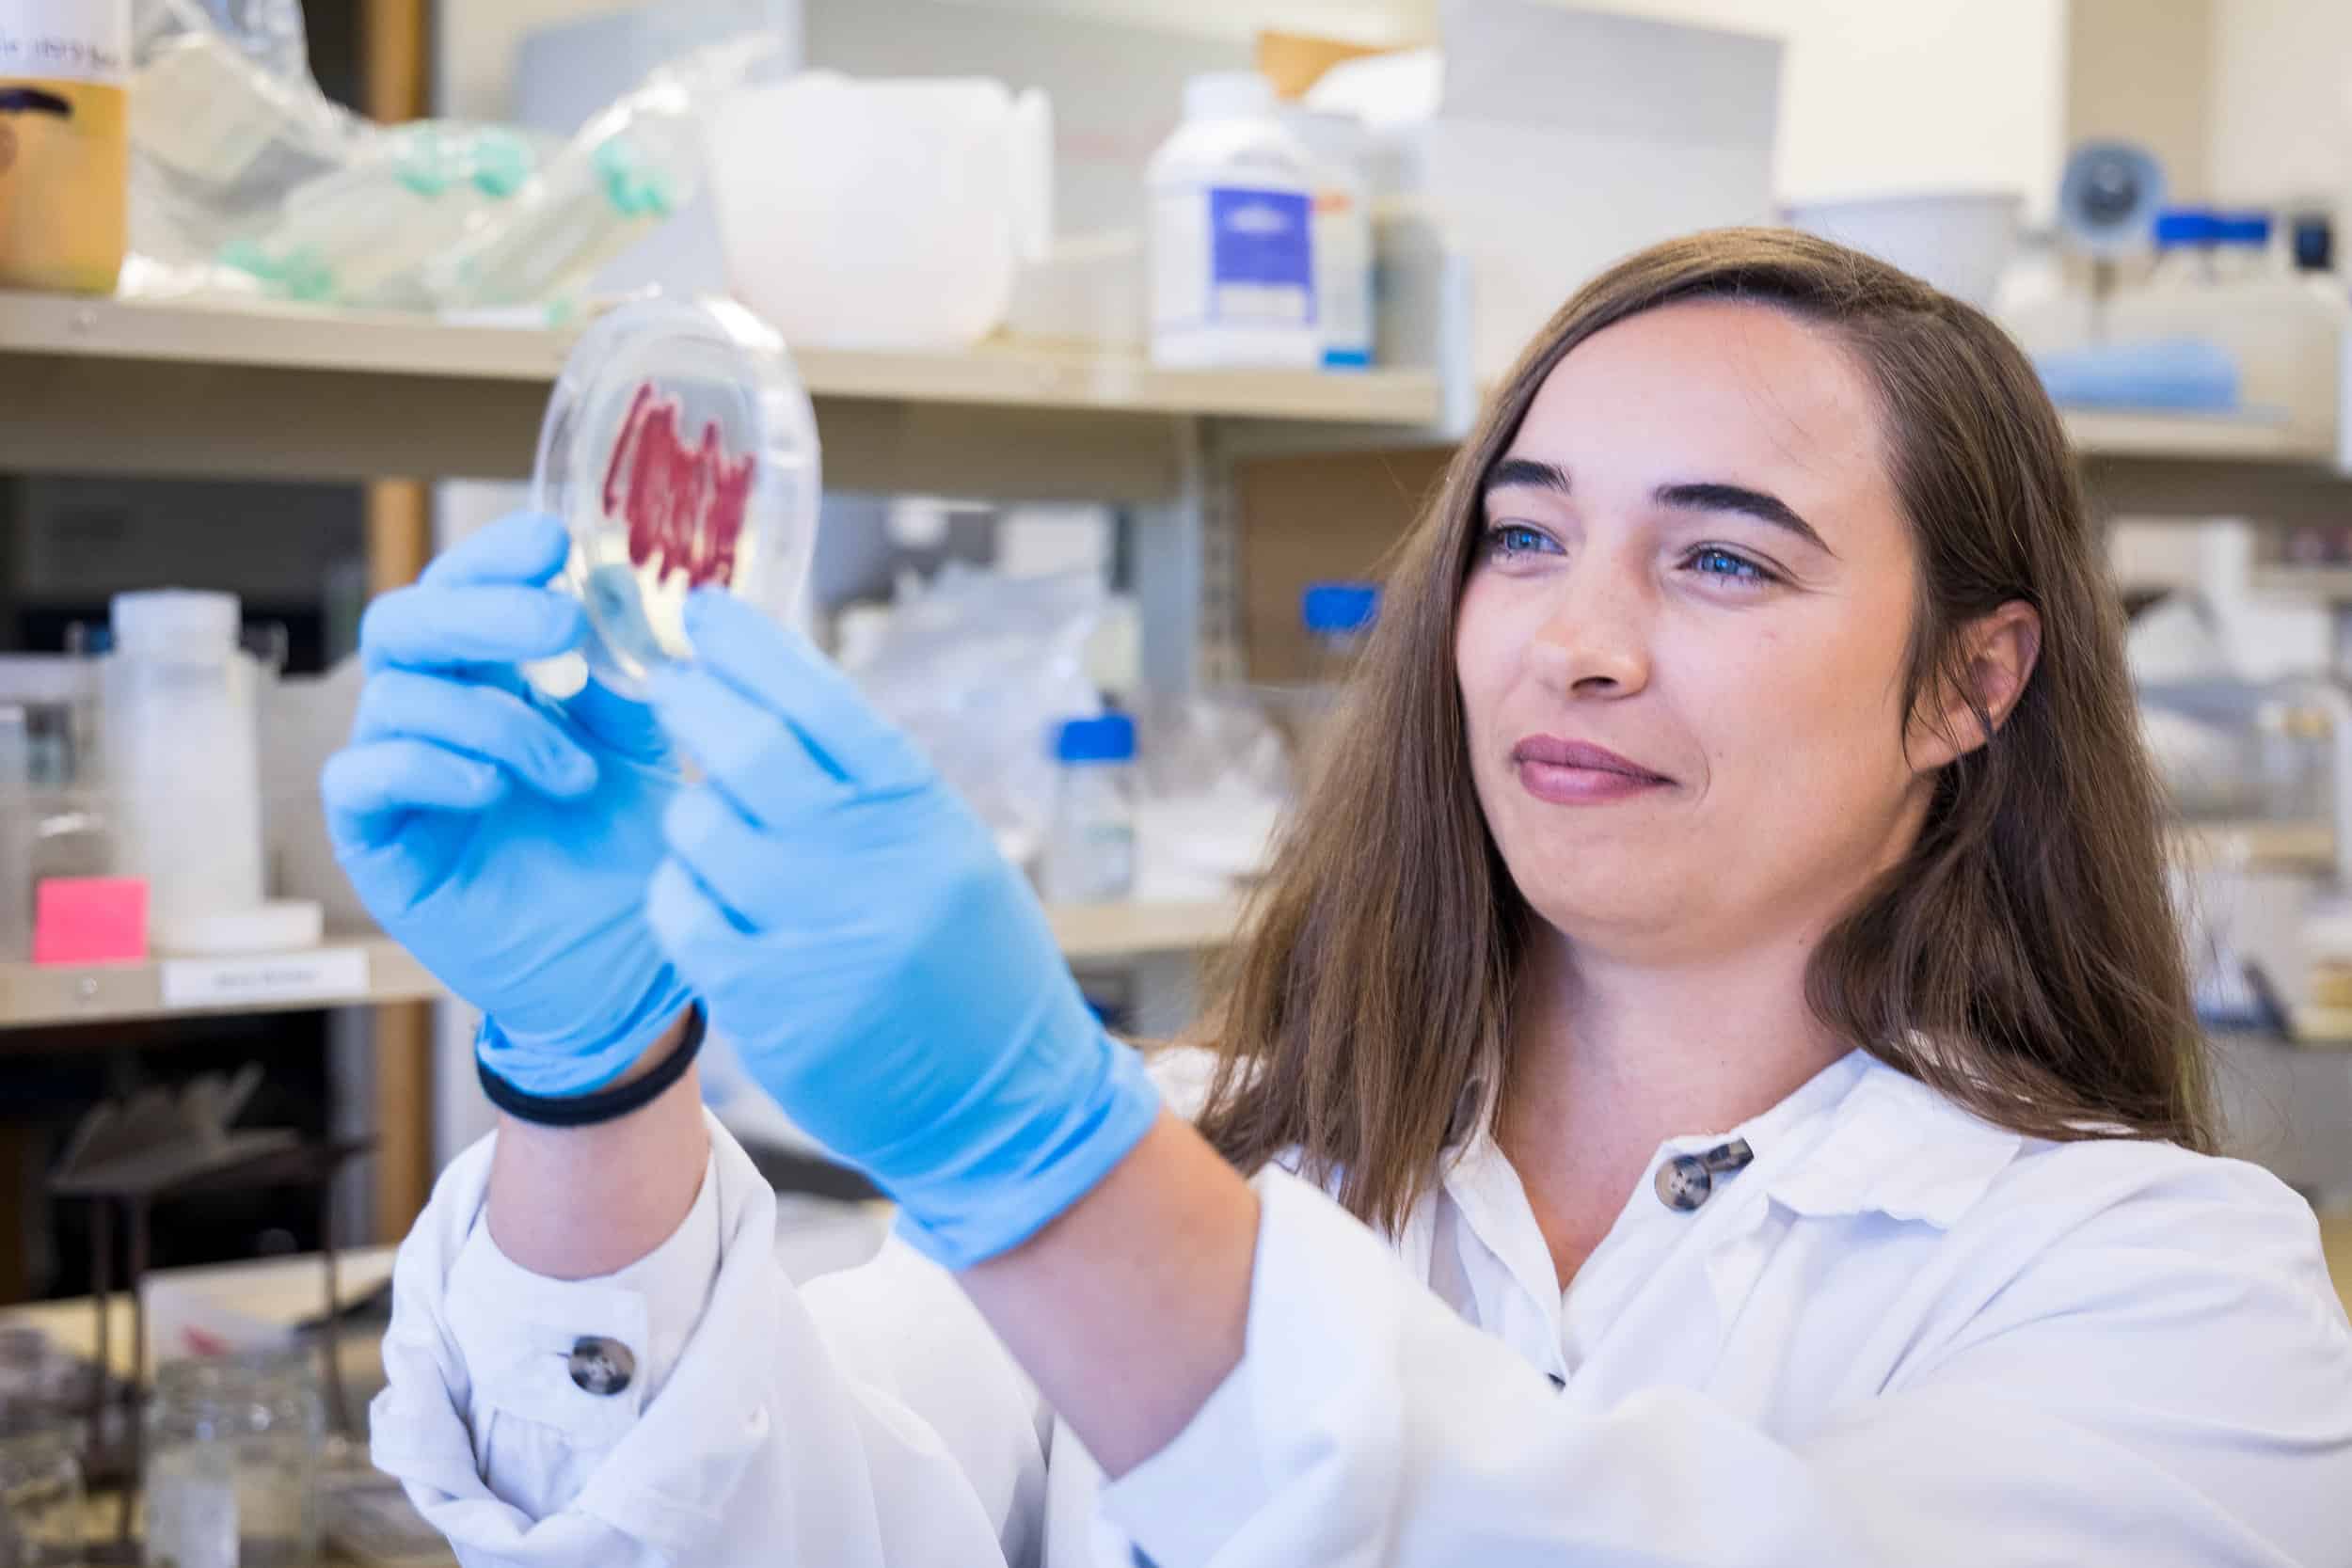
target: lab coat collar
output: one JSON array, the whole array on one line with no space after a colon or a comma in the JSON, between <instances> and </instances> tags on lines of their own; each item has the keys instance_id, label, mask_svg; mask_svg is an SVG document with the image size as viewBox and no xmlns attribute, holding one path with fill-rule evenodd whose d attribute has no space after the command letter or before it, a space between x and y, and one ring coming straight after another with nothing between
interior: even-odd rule
<instances>
[{"instance_id":1,"label":"lab coat collar","mask_svg":"<svg viewBox=\"0 0 2352 1568\"><path fill-rule=\"evenodd\" d=\"M1490 1132L1484 1127L1448 1153L1441 1167L1441 1188L1472 1237L1502 1264L1513 1286L1556 1317L1564 1288L1518 1174ZM1755 1152L1759 1172L1803 1164L1809 1132L1842 1105L1871 1069L1869 1057L1856 1051L1829 1065L1775 1105L1724 1132L1673 1136L1653 1153L1649 1170L1673 1154L1700 1151L1735 1138L1744 1139ZM1426 1276L1434 1199L1425 1199L1399 1242L1407 1262ZM1501 1324L1508 1308L1502 1283L1472 1271L1470 1276L1483 1323ZM1742 1226L1711 1227L1720 1240L1745 1233L1763 1214L1759 1205ZM1629 1200L1629 1208L1644 1202L1651 1180L1647 1170ZM1557 1339L1557 1321L1546 1339Z\"/></svg>"},{"instance_id":2,"label":"lab coat collar","mask_svg":"<svg viewBox=\"0 0 2352 1568\"><path fill-rule=\"evenodd\" d=\"M1736 1137L1747 1140L1756 1154L1756 1186L1790 1212L1808 1219L1875 1212L1948 1229L1979 1199L2021 1148L2021 1136L1978 1119L1924 1085L1857 1049L1829 1066L1780 1103L1725 1132L1676 1136L1660 1152L1694 1152ZM1441 1184L1473 1233L1504 1265L1520 1288L1538 1298L1557 1296L1559 1287L1518 1175L1489 1132L1482 1130L1446 1155ZM1410 1262L1426 1263L1429 1204L1425 1201L1400 1240Z\"/></svg>"},{"instance_id":3,"label":"lab coat collar","mask_svg":"<svg viewBox=\"0 0 2352 1568\"><path fill-rule=\"evenodd\" d=\"M1829 1131L1805 1161L1770 1180L1769 1190L1775 1202L1805 1219L1874 1213L1949 1229L1983 1196L2026 1144L2022 1135L1979 1119L1934 1089L1873 1058L1863 1057L1865 1070L1836 1112Z\"/></svg>"}]
</instances>

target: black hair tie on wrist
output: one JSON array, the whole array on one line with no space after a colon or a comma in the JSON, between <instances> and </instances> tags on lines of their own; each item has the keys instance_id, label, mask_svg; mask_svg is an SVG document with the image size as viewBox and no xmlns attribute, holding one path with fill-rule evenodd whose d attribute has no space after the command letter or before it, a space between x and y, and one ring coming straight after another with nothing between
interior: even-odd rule
<instances>
[{"instance_id":1,"label":"black hair tie on wrist","mask_svg":"<svg viewBox=\"0 0 2352 1568\"><path fill-rule=\"evenodd\" d=\"M498 1075L477 1055L477 1071L485 1093L494 1106L517 1119L542 1126L572 1129L617 1119L645 1106L677 1082L695 1059L707 1034L707 1015L699 1001L691 1006L687 1029L678 1046L647 1074L617 1086L582 1095L545 1097L527 1094Z\"/></svg>"}]
</instances>

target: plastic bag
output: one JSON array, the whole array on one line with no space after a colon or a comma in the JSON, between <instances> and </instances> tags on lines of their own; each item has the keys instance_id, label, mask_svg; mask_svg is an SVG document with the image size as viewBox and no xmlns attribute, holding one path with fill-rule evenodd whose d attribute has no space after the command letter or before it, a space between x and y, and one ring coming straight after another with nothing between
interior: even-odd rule
<instances>
[{"instance_id":1,"label":"plastic bag","mask_svg":"<svg viewBox=\"0 0 2352 1568\"><path fill-rule=\"evenodd\" d=\"M360 307L453 310L566 302L602 264L689 201L703 180L702 116L720 96L779 56L779 40L757 34L701 49L658 70L564 143L513 128L434 119L383 128L327 101L308 70L300 8L294 0L135 0L132 94L131 259L123 293L249 295Z\"/></svg>"},{"instance_id":2,"label":"plastic bag","mask_svg":"<svg viewBox=\"0 0 2352 1568\"><path fill-rule=\"evenodd\" d=\"M948 783L981 816L1009 859L1025 863L1042 846L1059 782L1048 739L1060 721L1099 715L1102 701L1086 675L1085 648L1104 608L1104 588L1092 571L1017 578L951 562L927 585L903 583L890 618L861 662L849 672L877 708L910 733Z\"/></svg>"},{"instance_id":3,"label":"plastic bag","mask_svg":"<svg viewBox=\"0 0 2352 1568\"><path fill-rule=\"evenodd\" d=\"M1136 807L1136 862L1133 895L1141 902L1228 898L1262 875L1292 798L1294 771L1287 745L1267 712L1247 693L1235 690L1147 700L1139 715L1138 761L1142 785Z\"/></svg>"}]
</instances>

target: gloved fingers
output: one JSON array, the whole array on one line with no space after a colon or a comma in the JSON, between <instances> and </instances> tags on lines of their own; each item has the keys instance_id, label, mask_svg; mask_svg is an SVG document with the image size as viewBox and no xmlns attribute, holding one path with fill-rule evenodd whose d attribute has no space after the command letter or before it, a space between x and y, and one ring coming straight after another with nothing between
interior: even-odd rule
<instances>
[{"instance_id":1,"label":"gloved fingers","mask_svg":"<svg viewBox=\"0 0 2352 1568\"><path fill-rule=\"evenodd\" d=\"M704 588L689 596L684 621L699 664L787 721L821 768L870 794L915 787L929 779L930 769L906 736L874 710L847 676L799 633L777 625L747 602Z\"/></svg>"},{"instance_id":2,"label":"gloved fingers","mask_svg":"<svg viewBox=\"0 0 2352 1568\"><path fill-rule=\"evenodd\" d=\"M331 755L321 772L321 792L329 836L340 851L347 847L367 847L388 837L400 817L420 810L478 811L496 801L508 787L507 775L496 766L419 738L394 736L354 744Z\"/></svg>"},{"instance_id":3,"label":"gloved fingers","mask_svg":"<svg viewBox=\"0 0 2352 1568\"><path fill-rule=\"evenodd\" d=\"M371 671L390 666L453 669L481 664L515 665L569 651L582 641L588 628L582 605L569 596L542 588L502 585L406 587L375 598L363 616L360 638L361 654Z\"/></svg>"},{"instance_id":4,"label":"gloved fingers","mask_svg":"<svg viewBox=\"0 0 2352 1568\"><path fill-rule=\"evenodd\" d=\"M687 982L708 1000L715 991L725 990L757 951L749 932L681 862L673 857L663 859L648 882L644 907L647 925L659 945Z\"/></svg>"},{"instance_id":5,"label":"gloved fingers","mask_svg":"<svg viewBox=\"0 0 2352 1568\"><path fill-rule=\"evenodd\" d=\"M708 670L695 666L658 671L650 684L656 709L666 731L700 766L706 778L726 793L755 824L780 830L814 813L836 807L853 798L853 788L821 765L788 721Z\"/></svg>"},{"instance_id":6,"label":"gloved fingers","mask_svg":"<svg viewBox=\"0 0 2352 1568\"><path fill-rule=\"evenodd\" d=\"M796 879L780 851L783 842L762 832L716 789L707 784L679 791L665 810L662 833L671 855L737 926L755 930L770 930L788 920L795 906L805 902L808 891L804 879Z\"/></svg>"},{"instance_id":7,"label":"gloved fingers","mask_svg":"<svg viewBox=\"0 0 2352 1568\"><path fill-rule=\"evenodd\" d=\"M597 763L549 715L529 700L503 689L401 669L389 669L371 675L363 689L354 728L354 739L364 742L400 736L420 739L501 766L542 794L558 799L571 799L593 789L597 778Z\"/></svg>"},{"instance_id":8,"label":"gloved fingers","mask_svg":"<svg viewBox=\"0 0 2352 1568\"><path fill-rule=\"evenodd\" d=\"M522 512L501 518L433 559L419 580L427 587L445 587L465 584L503 584L544 587L562 566L569 552L569 539L561 520L543 514Z\"/></svg>"},{"instance_id":9,"label":"gloved fingers","mask_svg":"<svg viewBox=\"0 0 2352 1568\"><path fill-rule=\"evenodd\" d=\"M580 690L560 703L565 717L596 743L633 762L649 767L668 763L674 754L671 742L652 706L644 701L623 695L592 675Z\"/></svg>"}]
</instances>

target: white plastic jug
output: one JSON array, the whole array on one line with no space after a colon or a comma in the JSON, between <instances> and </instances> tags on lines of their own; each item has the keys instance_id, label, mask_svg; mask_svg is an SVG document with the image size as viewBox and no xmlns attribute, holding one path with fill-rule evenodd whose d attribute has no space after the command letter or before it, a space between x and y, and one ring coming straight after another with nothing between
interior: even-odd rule
<instances>
[{"instance_id":1,"label":"white plastic jug","mask_svg":"<svg viewBox=\"0 0 2352 1568\"><path fill-rule=\"evenodd\" d=\"M826 71L731 93L712 116L712 181L731 290L796 345L911 350L967 347L1005 322L1019 264L1043 256L1051 232L1052 149L1050 105L1035 89L1015 97L1002 83L984 79L854 80Z\"/></svg>"}]
</instances>

